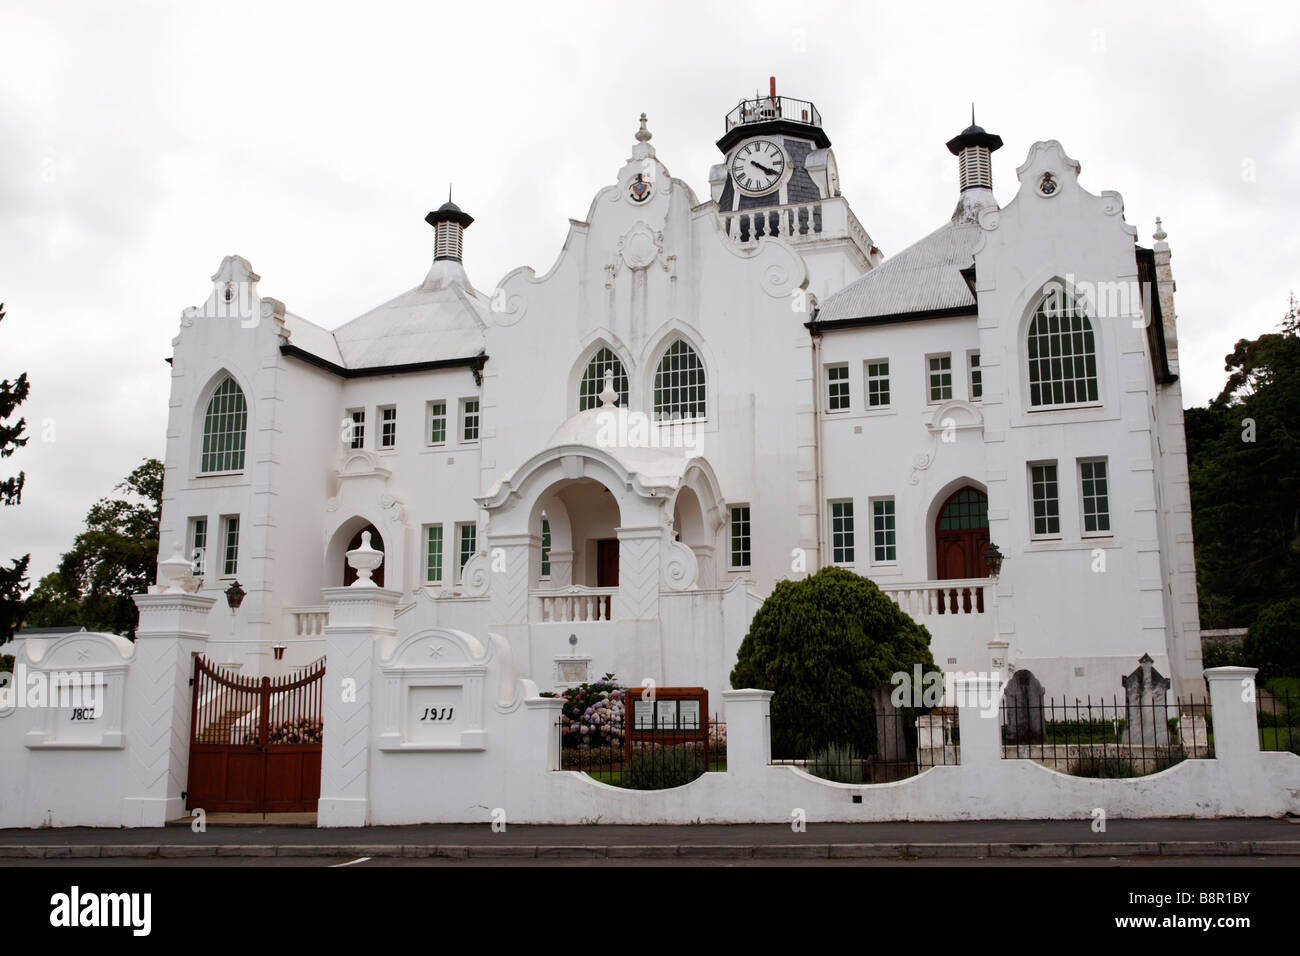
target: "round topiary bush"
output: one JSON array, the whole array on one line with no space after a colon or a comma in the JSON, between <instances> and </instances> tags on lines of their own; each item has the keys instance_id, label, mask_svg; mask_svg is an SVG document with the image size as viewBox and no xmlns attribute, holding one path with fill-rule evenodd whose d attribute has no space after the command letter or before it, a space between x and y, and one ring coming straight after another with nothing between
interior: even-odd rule
<instances>
[{"instance_id":1,"label":"round topiary bush","mask_svg":"<svg viewBox=\"0 0 1300 956\"><path fill-rule=\"evenodd\" d=\"M732 687L774 690L771 706L773 756L780 758L809 755L836 743L860 746L875 739L872 692L900 671L910 674L917 663L925 672L934 668L929 631L915 622L871 581L839 567L828 567L802 580L780 582L756 614L729 679Z\"/></svg>"},{"instance_id":2,"label":"round topiary bush","mask_svg":"<svg viewBox=\"0 0 1300 956\"><path fill-rule=\"evenodd\" d=\"M1259 680L1283 676L1300 676L1300 596L1265 607L1251 625L1242 647L1242 656L1248 665L1259 668Z\"/></svg>"}]
</instances>

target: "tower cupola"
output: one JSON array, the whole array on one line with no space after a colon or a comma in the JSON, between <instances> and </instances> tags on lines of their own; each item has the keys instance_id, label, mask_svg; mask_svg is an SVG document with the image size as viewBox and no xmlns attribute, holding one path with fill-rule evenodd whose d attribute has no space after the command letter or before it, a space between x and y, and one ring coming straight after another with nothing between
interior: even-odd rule
<instances>
[{"instance_id":1,"label":"tower cupola","mask_svg":"<svg viewBox=\"0 0 1300 956\"><path fill-rule=\"evenodd\" d=\"M449 199L442 206L426 215L425 221L435 227L435 260L447 260L462 261L464 231L474 221L473 217L466 213L452 202L449 189Z\"/></svg>"},{"instance_id":2,"label":"tower cupola","mask_svg":"<svg viewBox=\"0 0 1300 956\"><path fill-rule=\"evenodd\" d=\"M976 188L992 190L991 154L1003 145L1001 138L988 132L974 122L974 110L972 105L971 125L960 134L946 143L948 150L959 158L959 181L961 191Z\"/></svg>"}]
</instances>

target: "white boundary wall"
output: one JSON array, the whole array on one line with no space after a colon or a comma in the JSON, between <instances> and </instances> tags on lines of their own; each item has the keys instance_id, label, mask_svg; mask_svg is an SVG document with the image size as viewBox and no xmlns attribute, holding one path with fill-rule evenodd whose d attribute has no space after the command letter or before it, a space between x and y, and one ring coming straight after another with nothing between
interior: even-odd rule
<instances>
[{"instance_id":1,"label":"white boundary wall","mask_svg":"<svg viewBox=\"0 0 1300 956\"><path fill-rule=\"evenodd\" d=\"M461 631L431 627L398 641L392 626L395 592L353 586L325 591L331 611L327 633L326 716L319 823L322 827L430 822L585 823L790 822L798 810L808 822L994 819L1090 819L1099 807L1108 818L1266 816L1300 813L1300 756L1258 750L1253 668L1218 668L1205 672L1210 686L1216 758L1186 760L1163 772L1128 780L1074 778L1027 760L1002 759L997 716L982 716L992 689L986 682L956 688L974 704L959 707L961 764L933 768L903 782L852 786L819 780L794 767L768 765L770 691L738 690L722 694L728 729L727 769L670 791L644 792L606 786L578 772L558 771L560 699L539 697L533 682L516 678L508 641L491 634L485 642ZM74 826L157 826L182 816L188 753L192 654L206 645L203 628L211 598L162 592L138 597L142 624L135 645L113 635L81 633L25 645L21 660L30 667L104 671L103 724L66 730L64 710L16 707L0 713L0 827ZM418 719L431 707L454 708L455 718L433 726Z\"/></svg>"}]
</instances>

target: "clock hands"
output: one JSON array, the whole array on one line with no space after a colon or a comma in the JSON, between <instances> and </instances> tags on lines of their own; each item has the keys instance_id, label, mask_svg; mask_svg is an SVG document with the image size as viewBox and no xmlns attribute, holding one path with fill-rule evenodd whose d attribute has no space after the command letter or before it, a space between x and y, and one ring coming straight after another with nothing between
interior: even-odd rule
<instances>
[{"instance_id":1,"label":"clock hands","mask_svg":"<svg viewBox=\"0 0 1300 956\"><path fill-rule=\"evenodd\" d=\"M753 160L749 160L751 164L769 176L775 177L780 175L778 171L764 166Z\"/></svg>"}]
</instances>

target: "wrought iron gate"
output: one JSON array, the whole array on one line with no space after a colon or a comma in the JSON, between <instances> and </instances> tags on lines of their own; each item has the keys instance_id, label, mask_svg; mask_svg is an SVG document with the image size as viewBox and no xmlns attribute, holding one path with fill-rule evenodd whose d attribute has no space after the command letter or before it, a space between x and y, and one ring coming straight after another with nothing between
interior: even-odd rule
<instances>
[{"instance_id":1,"label":"wrought iron gate","mask_svg":"<svg viewBox=\"0 0 1300 956\"><path fill-rule=\"evenodd\" d=\"M208 811L277 812L315 811L319 800L323 725L321 699L326 658L322 658L295 673L278 678L241 676L195 655L190 752L186 807Z\"/></svg>"}]
</instances>

